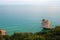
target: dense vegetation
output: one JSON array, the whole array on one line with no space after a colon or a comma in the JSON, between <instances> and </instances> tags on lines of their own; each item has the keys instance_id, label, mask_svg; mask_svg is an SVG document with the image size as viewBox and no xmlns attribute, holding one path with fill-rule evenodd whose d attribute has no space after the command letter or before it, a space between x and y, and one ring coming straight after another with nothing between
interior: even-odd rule
<instances>
[{"instance_id":1,"label":"dense vegetation","mask_svg":"<svg viewBox=\"0 0 60 40\"><path fill-rule=\"evenodd\" d=\"M56 27L49 30L47 30L43 32L30 33L15 33L12 35L11 36L7 35L4 36L0 35L0 40L60 40L60 26L56 26Z\"/></svg>"}]
</instances>

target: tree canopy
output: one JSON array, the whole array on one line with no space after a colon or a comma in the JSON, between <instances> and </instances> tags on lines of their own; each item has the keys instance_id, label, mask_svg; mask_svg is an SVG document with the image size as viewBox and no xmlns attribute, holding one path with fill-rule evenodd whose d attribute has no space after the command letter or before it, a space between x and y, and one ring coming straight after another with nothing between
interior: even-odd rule
<instances>
[{"instance_id":1,"label":"tree canopy","mask_svg":"<svg viewBox=\"0 0 60 40\"><path fill-rule=\"evenodd\" d=\"M6 35L4 36L0 35L0 39L3 40L60 40L60 26L56 26L56 27L51 29L44 32L40 32L32 33L28 32L30 33L13 33L15 34L8 36L10 35Z\"/></svg>"}]
</instances>

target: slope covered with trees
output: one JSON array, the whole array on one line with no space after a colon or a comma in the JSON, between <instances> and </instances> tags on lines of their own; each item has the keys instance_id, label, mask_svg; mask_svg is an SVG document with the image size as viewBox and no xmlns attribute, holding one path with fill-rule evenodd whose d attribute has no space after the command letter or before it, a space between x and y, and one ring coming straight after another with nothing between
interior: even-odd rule
<instances>
[{"instance_id":1,"label":"slope covered with trees","mask_svg":"<svg viewBox=\"0 0 60 40\"><path fill-rule=\"evenodd\" d=\"M60 26L56 26L56 27L49 30L44 31L46 32L42 32L30 33L13 33L15 34L8 36L10 35L6 35L4 36L0 35L0 40L60 40Z\"/></svg>"}]
</instances>

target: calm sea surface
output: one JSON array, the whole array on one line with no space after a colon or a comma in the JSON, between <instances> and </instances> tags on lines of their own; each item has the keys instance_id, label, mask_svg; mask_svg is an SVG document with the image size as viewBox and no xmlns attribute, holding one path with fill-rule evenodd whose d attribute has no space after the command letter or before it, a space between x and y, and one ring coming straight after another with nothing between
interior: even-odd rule
<instances>
[{"instance_id":1,"label":"calm sea surface","mask_svg":"<svg viewBox=\"0 0 60 40\"><path fill-rule=\"evenodd\" d=\"M36 32L40 32L42 28L41 25L41 21L43 18L48 19L51 23L51 28L52 28L57 25L60 25L60 21L59 16L60 18L59 14L60 12L58 12L58 10L55 12L51 12L51 15L50 12L49 13L47 9L46 8L48 7L44 6L46 7L40 6L33 5L35 6L31 5L0 5L0 29L3 29L7 31L7 34L13 34L15 32L31 32L35 33ZM53 10L54 10L54 9L53 8Z\"/></svg>"}]
</instances>

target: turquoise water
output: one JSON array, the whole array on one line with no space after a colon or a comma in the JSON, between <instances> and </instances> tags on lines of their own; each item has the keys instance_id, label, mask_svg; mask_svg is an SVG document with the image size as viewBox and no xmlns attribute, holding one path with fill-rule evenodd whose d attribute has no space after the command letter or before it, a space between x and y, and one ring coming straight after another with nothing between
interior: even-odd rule
<instances>
[{"instance_id":1,"label":"turquoise water","mask_svg":"<svg viewBox=\"0 0 60 40\"><path fill-rule=\"evenodd\" d=\"M51 12L51 13L47 11L46 6L43 7L43 6L29 5L0 5L0 29L3 29L7 31L7 34L13 34L15 32L31 32L35 33L36 32L40 32L42 28L41 25L41 20L44 18L50 20L51 24L51 28L52 28L57 25L60 25L60 23L59 19L60 21L59 16L60 18L59 13L60 13L58 9L55 13L55 11ZM53 10L55 10L54 8ZM57 8L56 7L56 9L57 9Z\"/></svg>"}]
</instances>

